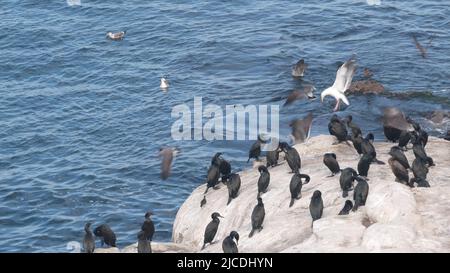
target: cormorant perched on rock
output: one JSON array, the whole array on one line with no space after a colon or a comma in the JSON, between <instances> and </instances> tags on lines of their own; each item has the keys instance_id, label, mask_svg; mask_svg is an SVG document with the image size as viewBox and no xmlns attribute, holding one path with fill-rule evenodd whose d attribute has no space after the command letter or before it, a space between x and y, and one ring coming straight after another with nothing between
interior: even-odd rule
<instances>
[{"instance_id":1,"label":"cormorant perched on rock","mask_svg":"<svg viewBox=\"0 0 450 273\"><path fill-rule=\"evenodd\" d=\"M348 115L346 119L347 126L350 128L352 132L352 136L355 136L362 135L362 132L360 128L354 123L351 115Z\"/></svg>"},{"instance_id":2,"label":"cormorant perched on rock","mask_svg":"<svg viewBox=\"0 0 450 273\"><path fill-rule=\"evenodd\" d=\"M323 207L323 201L321 196L321 192L318 190L315 190L311 199L309 207L313 223L316 220L320 219L322 217L324 205Z\"/></svg>"},{"instance_id":3,"label":"cormorant perched on rock","mask_svg":"<svg viewBox=\"0 0 450 273\"><path fill-rule=\"evenodd\" d=\"M406 185L411 186L410 184L408 170L398 161L395 158L391 157L388 161L392 171L396 178L395 181Z\"/></svg>"},{"instance_id":4,"label":"cormorant perched on rock","mask_svg":"<svg viewBox=\"0 0 450 273\"><path fill-rule=\"evenodd\" d=\"M261 137L259 134L257 140L253 143L249 151L249 157L247 163L249 162L251 158L254 158L259 161L259 157L261 154L261 144L265 143L265 142Z\"/></svg>"},{"instance_id":5,"label":"cormorant perched on rock","mask_svg":"<svg viewBox=\"0 0 450 273\"><path fill-rule=\"evenodd\" d=\"M137 248L138 253L152 253L151 246L151 242L148 240L146 235L144 231L142 229L140 232L139 230L137 237L138 241Z\"/></svg>"},{"instance_id":6,"label":"cormorant perched on rock","mask_svg":"<svg viewBox=\"0 0 450 273\"><path fill-rule=\"evenodd\" d=\"M409 132L405 130L403 130L400 135L399 138L398 143L399 141L398 147L399 147L403 150L407 150L407 147L406 147L410 140L411 136Z\"/></svg>"},{"instance_id":7,"label":"cormorant perched on rock","mask_svg":"<svg viewBox=\"0 0 450 273\"><path fill-rule=\"evenodd\" d=\"M360 177L358 177L354 178L358 181L357 185L355 186L353 200L354 198L354 205L352 210L355 211L357 210L359 206L364 206L369 192L369 186L366 180Z\"/></svg>"},{"instance_id":8,"label":"cormorant perched on rock","mask_svg":"<svg viewBox=\"0 0 450 273\"><path fill-rule=\"evenodd\" d=\"M206 196L204 196L200 203L200 207L202 207L207 203Z\"/></svg>"},{"instance_id":9,"label":"cormorant perched on rock","mask_svg":"<svg viewBox=\"0 0 450 273\"><path fill-rule=\"evenodd\" d=\"M377 154L374 145L373 147L374 136L372 133L368 133L366 137L363 139L361 147L362 149L363 154L367 154L371 156L372 158L372 162L374 163L381 164L385 164L384 162L380 161L376 158Z\"/></svg>"},{"instance_id":10,"label":"cormorant perched on rock","mask_svg":"<svg viewBox=\"0 0 450 273\"><path fill-rule=\"evenodd\" d=\"M416 158L420 158L422 161L427 162L428 165L430 166L434 166L434 164L433 159L426 154L422 141L419 137L416 132L413 132L411 136L411 141L413 144L413 151Z\"/></svg>"},{"instance_id":11,"label":"cormorant perched on rock","mask_svg":"<svg viewBox=\"0 0 450 273\"><path fill-rule=\"evenodd\" d=\"M252 229L249 235L250 239L253 235L255 231L260 231L264 228L263 227L262 225L264 220L265 214L264 204L263 203L262 198L258 197L257 200L258 200L258 204L254 207L251 217Z\"/></svg>"},{"instance_id":12,"label":"cormorant perched on rock","mask_svg":"<svg viewBox=\"0 0 450 273\"><path fill-rule=\"evenodd\" d=\"M352 134L351 139L351 140L355 149L360 157L363 154L362 149L362 145L363 139L362 135L358 134L360 135L353 136Z\"/></svg>"},{"instance_id":13,"label":"cormorant perched on rock","mask_svg":"<svg viewBox=\"0 0 450 273\"><path fill-rule=\"evenodd\" d=\"M220 162L214 160L208 170L206 182L207 186L205 193L206 194L209 189L210 188L214 188L218 183L219 178L220 174L220 171L218 163Z\"/></svg>"},{"instance_id":14,"label":"cormorant perched on rock","mask_svg":"<svg viewBox=\"0 0 450 273\"><path fill-rule=\"evenodd\" d=\"M426 164L422 159L418 158L415 158L413 162L412 167L413 174L416 179L420 178L425 179L427 178L428 171L429 171L427 167L426 168Z\"/></svg>"},{"instance_id":15,"label":"cormorant perched on rock","mask_svg":"<svg viewBox=\"0 0 450 273\"><path fill-rule=\"evenodd\" d=\"M228 206L232 200L233 199L237 197L241 184L240 174L234 173L230 175L230 178L228 182L227 183L228 192L229 198L227 204Z\"/></svg>"},{"instance_id":16,"label":"cormorant perched on rock","mask_svg":"<svg viewBox=\"0 0 450 273\"><path fill-rule=\"evenodd\" d=\"M368 154L364 154L360 159L357 167L359 176L365 177L367 178L370 165L373 160L371 156Z\"/></svg>"},{"instance_id":17,"label":"cormorant perched on rock","mask_svg":"<svg viewBox=\"0 0 450 273\"><path fill-rule=\"evenodd\" d=\"M341 142L347 142L347 140L349 140L348 134L345 123L335 114L331 117L329 124L328 125L329 133L337 138L337 142L333 143L333 145L337 144Z\"/></svg>"},{"instance_id":18,"label":"cormorant perched on rock","mask_svg":"<svg viewBox=\"0 0 450 273\"><path fill-rule=\"evenodd\" d=\"M301 167L301 160L299 155L296 149L292 147L288 144L286 142L282 142L281 144L280 142L280 147L285 153L285 158L290 168L293 173L299 173L299 171Z\"/></svg>"},{"instance_id":19,"label":"cormorant perched on rock","mask_svg":"<svg viewBox=\"0 0 450 273\"><path fill-rule=\"evenodd\" d=\"M390 150L389 155L399 162L400 163L407 169L411 168L410 167L410 165L402 149L398 146L393 146Z\"/></svg>"},{"instance_id":20,"label":"cormorant perched on rock","mask_svg":"<svg viewBox=\"0 0 450 273\"><path fill-rule=\"evenodd\" d=\"M145 234L147 239L151 242L155 231L155 228L150 216L154 214L150 211L149 211L145 214L144 218L145 217L144 223L142 224L141 229Z\"/></svg>"},{"instance_id":21,"label":"cormorant perched on rock","mask_svg":"<svg viewBox=\"0 0 450 273\"><path fill-rule=\"evenodd\" d=\"M102 245L106 244L111 247L116 247L116 236L115 234L110 227L106 224L102 224L94 229L94 233L97 237L101 237L101 245L104 246Z\"/></svg>"},{"instance_id":22,"label":"cormorant perched on rock","mask_svg":"<svg viewBox=\"0 0 450 273\"><path fill-rule=\"evenodd\" d=\"M341 174L339 179L341 188L343 192L342 197L344 197L344 198L348 196L348 191L352 190L353 182L358 175L356 171L354 169L350 168L346 168L342 170L341 169Z\"/></svg>"},{"instance_id":23,"label":"cormorant perched on rock","mask_svg":"<svg viewBox=\"0 0 450 273\"><path fill-rule=\"evenodd\" d=\"M340 172L341 171L340 168L339 164L337 161L336 154L332 153L325 153L323 157L323 162L328 168L331 172L332 173L330 177L331 177Z\"/></svg>"},{"instance_id":24,"label":"cormorant perched on rock","mask_svg":"<svg viewBox=\"0 0 450 273\"><path fill-rule=\"evenodd\" d=\"M230 235L228 236L223 240L222 247L224 253L238 253L238 247L237 247L239 239L239 235L238 232L234 231L231 231ZM236 241L236 242L234 241L235 239Z\"/></svg>"},{"instance_id":25,"label":"cormorant perched on rock","mask_svg":"<svg viewBox=\"0 0 450 273\"><path fill-rule=\"evenodd\" d=\"M95 239L90 229L91 223L90 224L89 222L85 224L84 231L85 229L85 234L83 240L83 248L85 253L93 253L95 249Z\"/></svg>"},{"instance_id":26,"label":"cormorant perched on rock","mask_svg":"<svg viewBox=\"0 0 450 273\"><path fill-rule=\"evenodd\" d=\"M396 142L398 141L403 130L408 130L412 127L402 112L398 109L394 107L387 107L383 112L383 128L385 136L388 141Z\"/></svg>"},{"instance_id":27,"label":"cormorant perched on rock","mask_svg":"<svg viewBox=\"0 0 450 273\"><path fill-rule=\"evenodd\" d=\"M293 205L295 200L297 199L297 200L301 198L301 193L302 185L305 184L309 183L310 179L309 175L296 173L292 176L290 183L290 187L291 199L289 206L290 207L294 206ZM302 182L302 178L305 179L305 183Z\"/></svg>"},{"instance_id":28,"label":"cormorant perched on rock","mask_svg":"<svg viewBox=\"0 0 450 273\"><path fill-rule=\"evenodd\" d=\"M279 154L280 150L278 146L277 148L273 150L267 151L266 156L266 166L269 167L273 167L277 165L278 163L279 158Z\"/></svg>"},{"instance_id":29,"label":"cormorant perched on rock","mask_svg":"<svg viewBox=\"0 0 450 273\"><path fill-rule=\"evenodd\" d=\"M268 186L270 182L270 174L265 166L262 165L258 167L258 171L260 172L260 176L258 180L258 198L263 192L264 194L267 190Z\"/></svg>"},{"instance_id":30,"label":"cormorant perched on rock","mask_svg":"<svg viewBox=\"0 0 450 273\"><path fill-rule=\"evenodd\" d=\"M346 200L346 201L343 208L342 209L339 213L338 215L348 215L350 211L353 207L353 204L351 200Z\"/></svg>"},{"instance_id":31,"label":"cormorant perched on rock","mask_svg":"<svg viewBox=\"0 0 450 273\"><path fill-rule=\"evenodd\" d=\"M212 243L215 236L217 232L220 221L218 217L223 218L219 213L215 212L211 215L212 220L206 227L204 235L204 243L202 249L202 251L205 247L207 243Z\"/></svg>"}]
</instances>

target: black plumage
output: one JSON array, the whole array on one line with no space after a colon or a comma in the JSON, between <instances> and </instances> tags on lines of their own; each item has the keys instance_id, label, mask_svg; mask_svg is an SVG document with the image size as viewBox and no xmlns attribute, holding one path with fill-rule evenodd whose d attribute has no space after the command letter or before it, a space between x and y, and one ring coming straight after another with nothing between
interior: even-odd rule
<instances>
[{"instance_id":1,"label":"black plumage","mask_svg":"<svg viewBox=\"0 0 450 273\"><path fill-rule=\"evenodd\" d=\"M266 166L269 167L273 167L277 165L278 163L279 158L279 154L280 150L278 148L267 152L266 155Z\"/></svg>"},{"instance_id":2,"label":"black plumage","mask_svg":"<svg viewBox=\"0 0 450 273\"><path fill-rule=\"evenodd\" d=\"M408 170L398 161L395 159L391 157L388 161L389 164L394 175L395 175L396 179L395 181L403 184L410 185Z\"/></svg>"},{"instance_id":3,"label":"black plumage","mask_svg":"<svg viewBox=\"0 0 450 273\"><path fill-rule=\"evenodd\" d=\"M153 241L152 240L155 230L154 224L151 219L152 211L151 213L150 211L145 214L145 219L141 227L141 230L145 233L146 237L149 241Z\"/></svg>"},{"instance_id":4,"label":"black plumage","mask_svg":"<svg viewBox=\"0 0 450 273\"><path fill-rule=\"evenodd\" d=\"M416 158L420 158L422 161L427 162L428 165L430 166L434 166L434 162L433 159L426 154L424 147L422 143L422 140L418 137L416 133L414 132L411 136L411 141L413 144L413 152Z\"/></svg>"},{"instance_id":5,"label":"black plumage","mask_svg":"<svg viewBox=\"0 0 450 273\"><path fill-rule=\"evenodd\" d=\"M353 136L352 134L351 139L352 143L355 149L359 155L361 155L363 154L362 147L363 138L362 135Z\"/></svg>"},{"instance_id":6,"label":"black plumage","mask_svg":"<svg viewBox=\"0 0 450 273\"><path fill-rule=\"evenodd\" d=\"M229 236L225 237L222 244L222 249L224 253L238 253L238 249L237 245L239 240L239 235L236 231L232 231ZM235 239L236 241L236 242L234 241Z\"/></svg>"},{"instance_id":7,"label":"black plumage","mask_svg":"<svg viewBox=\"0 0 450 273\"><path fill-rule=\"evenodd\" d=\"M219 217L223 218L219 213L215 212L211 215L212 221L206 226L204 234L204 243L202 247L202 249L204 249L208 243L212 243L217 232L220 222Z\"/></svg>"},{"instance_id":8,"label":"black plumage","mask_svg":"<svg viewBox=\"0 0 450 273\"><path fill-rule=\"evenodd\" d=\"M290 182L290 186L291 200L289 206L290 207L292 207L295 201L301 198L301 193L302 185L305 184L309 183L310 179L309 175L295 173L292 177ZM303 183L302 179L305 179L305 182Z\"/></svg>"},{"instance_id":9,"label":"black plumage","mask_svg":"<svg viewBox=\"0 0 450 273\"><path fill-rule=\"evenodd\" d=\"M265 217L265 210L262 198L258 197L257 202L258 200L258 204L253 209L251 217L252 229L249 235L249 238L253 236L255 231L261 231L263 227L262 225Z\"/></svg>"},{"instance_id":10,"label":"black plumage","mask_svg":"<svg viewBox=\"0 0 450 273\"><path fill-rule=\"evenodd\" d=\"M110 227L106 224L102 224L94 229L94 233L96 236L101 238L101 244L102 246L105 244L112 247L116 247L116 236L115 234Z\"/></svg>"},{"instance_id":11,"label":"black plumage","mask_svg":"<svg viewBox=\"0 0 450 273\"><path fill-rule=\"evenodd\" d=\"M91 223L86 223L84 228L85 232L85 234L83 240L83 249L85 253L93 253L95 249L95 239L93 234L90 229Z\"/></svg>"},{"instance_id":12,"label":"black plumage","mask_svg":"<svg viewBox=\"0 0 450 273\"><path fill-rule=\"evenodd\" d=\"M404 130L400 134L398 142L398 147L403 148L401 149L406 150L406 147L409 142L411 138L411 134L408 131Z\"/></svg>"},{"instance_id":13,"label":"black plumage","mask_svg":"<svg viewBox=\"0 0 450 273\"><path fill-rule=\"evenodd\" d=\"M331 176L333 176L338 173L340 172L340 167L336 157L336 154L332 153L325 153L323 157L323 162L328 168L331 172L332 173Z\"/></svg>"},{"instance_id":14,"label":"black plumage","mask_svg":"<svg viewBox=\"0 0 450 273\"><path fill-rule=\"evenodd\" d=\"M351 200L346 200L346 201L343 208L342 209L339 213L338 215L348 215L350 211L353 207L353 204Z\"/></svg>"},{"instance_id":15,"label":"black plumage","mask_svg":"<svg viewBox=\"0 0 450 273\"><path fill-rule=\"evenodd\" d=\"M138 232L137 239L138 239L137 250L138 253L152 253L151 246L151 242L148 240L146 235L144 231L142 231L142 230Z\"/></svg>"},{"instance_id":16,"label":"black plumage","mask_svg":"<svg viewBox=\"0 0 450 273\"><path fill-rule=\"evenodd\" d=\"M367 177L371 162L373 161L372 157L368 154L364 154L360 159L357 166L359 176Z\"/></svg>"},{"instance_id":17,"label":"black plumage","mask_svg":"<svg viewBox=\"0 0 450 273\"><path fill-rule=\"evenodd\" d=\"M219 183L220 171L219 166L217 161L214 161L209 168L207 173L207 177L206 182L207 186L205 191L205 195L209 189L209 188L213 188Z\"/></svg>"},{"instance_id":18,"label":"black plumage","mask_svg":"<svg viewBox=\"0 0 450 273\"><path fill-rule=\"evenodd\" d=\"M368 154L372 159L372 163L382 164L386 164L383 162L378 160L376 156L377 156L377 154L375 148L373 144L374 139L374 135L372 133L368 133L366 137L363 139L361 147L362 147L362 153L364 154Z\"/></svg>"},{"instance_id":19,"label":"black plumage","mask_svg":"<svg viewBox=\"0 0 450 273\"><path fill-rule=\"evenodd\" d=\"M352 136L355 136L362 135L362 132L359 126L356 125L353 121L353 119L351 115L348 115L346 119L347 125L349 129L350 127L352 134Z\"/></svg>"},{"instance_id":20,"label":"black plumage","mask_svg":"<svg viewBox=\"0 0 450 273\"><path fill-rule=\"evenodd\" d=\"M321 196L321 192L318 190L314 191L314 192L310 202L309 208L312 219L313 222L321 218L323 214L323 210L324 206L323 205L323 201Z\"/></svg>"},{"instance_id":21,"label":"black plumage","mask_svg":"<svg viewBox=\"0 0 450 273\"><path fill-rule=\"evenodd\" d=\"M348 134L345 123L335 114L331 117L329 124L328 125L329 133L337 138L338 143L343 142L348 140Z\"/></svg>"},{"instance_id":22,"label":"black plumage","mask_svg":"<svg viewBox=\"0 0 450 273\"><path fill-rule=\"evenodd\" d=\"M343 192L342 197L344 197L344 198L348 196L348 191L352 190L353 184L353 182L356 176L358 176L357 172L354 169L350 168L346 168L342 170L341 169L341 174L339 179L341 188Z\"/></svg>"},{"instance_id":23,"label":"black plumage","mask_svg":"<svg viewBox=\"0 0 450 273\"><path fill-rule=\"evenodd\" d=\"M270 182L270 174L268 170L265 166L262 165L258 167L258 171L260 172L260 176L258 180L258 197L263 193L265 193L266 192Z\"/></svg>"},{"instance_id":24,"label":"black plumage","mask_svg":"<svg viewBox=\"0 0 450 273\"><path fill-rule=\"evenodd\" d=\"M241 182L240 175L236 173L234 173L230 175L230 178L228 182L227 183L228 193L229 197L228 200L227 205L230 204L231 201L238 196L239 188L240 190Z\"/></svg>"},{"instance_id":25,"label":"black plumage","mask_svg":"<svg viewBox=\"0 0 450 273\"><path fill-rule=\"evenodd\" d=\"M369 191L369 186L366 180L360 177L356 177L357 182L358 182L356 186L355 185L353 200L354 198L354 205L352 210L355 211L360 207L358 206L364 206L366 202Z\"/></svg>"},{"instance_id":26,"label":"black plumage","mask_svg":"<svg viewBox=\"0 0 450 273\"><path fill-rule=\"evenodd\" d=\"M420 178L425 179L427 178L428 171L429 171L424 161L419 158L417 158L413 161L412 168L411 167L413 174L416 179Z\"/></svg>"},{"instance_id":27,"label":"black plumage","mask_svg":"<svg viewBox=\"0 0 450 273\"><path fill-rule=\"evenodd\" d=\"M411 168L410 167L410 165L402 149L398 146L394 146L392 147L391 148L389 154L392 157L400 163L407 169Z\"/></svg>"},{"instance_id":28,"label":"black plumage","mask_svg":"<svg viewBox=\"0 0 450 273\"><path fill-rule=\"evenodd\" d=\"M292 147L285 142L284 142L280 144L281 149L285 152L285 158L290 168L293 173L299 173L301 166L301 159L296 149Z\"/></svg>"}]
</instances>

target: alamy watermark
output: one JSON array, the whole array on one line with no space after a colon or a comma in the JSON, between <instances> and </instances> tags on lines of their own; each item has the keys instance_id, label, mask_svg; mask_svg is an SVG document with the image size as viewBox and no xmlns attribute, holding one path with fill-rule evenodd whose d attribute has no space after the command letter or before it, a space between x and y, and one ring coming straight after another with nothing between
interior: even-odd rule
<instances>
[{"instance_id":1,"label":"alamy watermark","mask_svg":"<svg viewBox=\"0 0 450 273\"><path fill-rule=\"evenodd\" d=\"M172 119L176 119L171 128L171 135L174 140L207 140L211 141L216 140L257 140L259 136L269 143L276 142L272 144L278 145L279 133L279 105L226 105L224 109L218 105L214 104L208 104L203 107L203 101L202 97L194 97L193 110L188 104L180 104L173 107L171 115ZM270 145L266 145L265 150L272 149Z\"/></svg>"}]
</instances>

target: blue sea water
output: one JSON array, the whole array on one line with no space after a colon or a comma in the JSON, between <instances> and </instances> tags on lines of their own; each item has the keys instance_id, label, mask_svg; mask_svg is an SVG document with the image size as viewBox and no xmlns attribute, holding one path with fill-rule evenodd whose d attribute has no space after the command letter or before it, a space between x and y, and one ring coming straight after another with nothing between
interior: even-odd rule
<instances>
[{"instance_id":1,"label":"blue sea water","mask_svg":"<svg viewBox=\"0 0 450 273\"><path fill-rule=\"evenodd\" d=\"M378 139L383 139L380 119L383 107L395 105L419 121L429 111L450 109L450 1L425 0L397 1L382 0L380 6L370 6L363 0L269 1L203 1L81 0L81 6L69 6L65 0L3 0L0 12L0 196L0 252L65 252L67 242L82 240L84 222L108 223L117 234L119 248L134 242L145 212L152 209L156 226L155 241L170 241L172 226L177 210L193 189L203 182L212 155L219 150L231 161L234 170L248 169L247 156L251 141L172 141L170 132L172 107L183 102L192 105L194 96L202 96L204 104L283 104L286 96L304 83L314 83L318 93L333 83L338 64L356 52L360 68L369 67L374 73L374 78L383 83L388 94L376 96L348 96L351 103L340 115L351 114L364 131L373 131ZM334 102L330 99L322 106L320 100L302 101L281 109L280 128L282 135L289 135L288 121L314 111L312 135L325 134ZM160 179L159 146L178 146L183 150L174 163L172 175L166 182ZM291 65L303 57L309 65L303 81L291 78ZM424 46L432 36L426 60L421 57L411 38L415 33ZM106 40L105 32L127 30L125 40L118 42ZM172 84L168 92L161 92L158 79L166 74ZM439 131L429 128L432 135L439 135Z\"/></svg>"}]
</instances>

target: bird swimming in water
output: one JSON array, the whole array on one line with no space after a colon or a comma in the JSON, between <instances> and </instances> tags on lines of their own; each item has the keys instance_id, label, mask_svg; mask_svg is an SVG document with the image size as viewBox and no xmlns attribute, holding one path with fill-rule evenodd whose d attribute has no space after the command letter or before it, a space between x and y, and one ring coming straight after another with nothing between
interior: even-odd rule
<instances>
[{"instance_id":1,"label":"bird swimming in water","mask_svg":"<svg viewBox=\"0 0 450 273\"><path fill-rule=\"evenodd\" d=\"M258 162L259 161L259 157L261 154L261 144L266 142L260 137L262 136L258 135L257 139L252 145L249 151L249 157L247 163L249 162L251 158L255 158Z\"/></svg>"},{"instance_id":2,"label":"bird swimming in water","mask_svg":"<svg viewBox=\"0 0 450 273\"><path fill-rule=\"evenodd\" d=\"M227 205L230 204L231 201L238 196L239 188L240 190L241 182L240 175L236 173L234 173L230 175L230 178L227 184L229 198L227 204Z\"/></svg>"},{"instance_id":3,"label":"bird swimming in water","mask_svg":"<svg viewBox=\"0 0 450 273\"><path fill-rule=\"evenodd\" d=\"M205 245L209 243L211 244L217 232L220 221L219 217L222 218L223 218L219 213L215 212L211 215L212 220L206 227L204 235L204 243L202 249L202 250L207 246Z\"/></svg>"},{"instance_id":4,"label":"bird swimming in water","mask_svg":"<svg viewBox=\"0 0 450 273\"><path fill-rule=\"evenodd\" d=\"M205 194L204 196L200 203L200 207L203 207L207 202Z\"/></svg>"},{"instance_id":5,"label":"bird swimming in water","mask_svg":"<svg viewBox=\"0 0 450 273\"><path fill-rule=\"evenodd\" d=\"M413 34L412 37L416 47L419 51L422 57L423 58L427 58L427 49L419 43L419 42L415 34ZM429 39L428 45L430 45L433 37Z\"/></svg>"},{"instance_id":6,"label":"bird swimming in water","mask_svg":"<svg viewBox=\"0 0 450 273\"><path fill-rule=\"evenodd\" d=\"M107 32L106 36L108 36L106 37L112 40L119 41L117 40L122 40L124 37L126 33L126 31L121 31L119 32L114 33L112 32Z\"/></svg>"},{"instance_id":7,"label":"bird swimming in water","mask_svg":"<svg viewBox=\"0 0 450 273\"><path fill-rule=\"evenodd\" d=\"M144 233L146 237L151 242L155 231L155 228L150 216L154 214L150 211L149 211L145 214L144 218L145 217L144 223L142 224L141 229Z\"/></svg>"},{"instance_id":8,"label":"bird swimming in water","mask_svg":"<svg viewBox=\"0 0 450 273\"><path fill-rule=\"evenodd\" d=\"M370 165L373 160L372 156L368 154L364 154L360 159L357 166L359 176L365 177L367 180L368 173L370 166Z\"/></svg>"},{"instance_id":9,"label":"bird swimming in water","mask_svg":"<svg viewBox=\"0 0 450 273\"><path fill-rule=\"evenodd\" d=\"M329 133L337 138L337 142L333 143L333 145L343 142L346 142L348 145L347 140L349 140L348 134L345 123L335 114L331 117L329 124L328 122L328 127Z\"/></svg>"},{"instance_id":10,"label":"bird swimming in water","mask_svg":"<svg viewBox=\"0 0 450 273\"><path fill-rule=\"evenodd\" d=\"M270 174L268 170L265 166L262 165L258 167L258 171L260 172L260 177L259 177L257 185L258 185L258 198L261 194L266 192L270 182Z\"/></svg>"},{"instance_id":11,"label":"bird swimming in water","mask_svg":"<svg viewBox=\"0 0 450 273\"><path fill-rule=\"evenodd\" d=\"M111 247L116 247L116 236L115 234L110 227L106 224L102 224L94 229L94 233L96 236L101 238L101 244L102 246L105 244Z\"/></svg>"},{"instance_id":12,"label":"bird swimming in water","mask_svg":"<svg viewBox=\"0 0 450 273\"><path fill-rule=\"evenodd\" d=\"M252 229L249 235L250 239L253 235L255 231L256 231L260 232L263 228L263 226L262 226L265 216L265 210L263 202L261 196L257 198L258 203L254 208L251 217Z\"/></svg>"},{"instance_id":13,"label":"bird swimming in water","mask_svg":"<svg viewBox=\"0 0 450 273\"><path fill-rule=\"evenodd\" d=\"M356 62L353 57L348 60L338 69L334 83L332 86L324 90L321 94L321 98L322 104L325 96L333 96L336 101L336 105L333 111L339 111L340 100L347 105L351 105L345 95L345 91L349 90L356 68Z\"/></svg>"},{"instance_id":14,"label":"bird swimming in water","mask_svg":"<svg viewBox=\"0 0 450 273\"><path fill-rule=\"evenodd\" d=\"M85 234L83 240L83 249L85 253L93 253L95 249L95 239L90 229L91 223L87 222L89 223L86 223L84 228L85 232Z\"/></svg>"},{"instance_id":15,"label":"bird swimming in water","mask_svg":"<svg viewBox=\"0 0 450 273\"><path fill-rule=\"evenodd\" d=\"M395 181L406 185L411 186L410 184L408 170L398 161L395 158L391 157L388 161L392 171L396 178Z\"/></svg>"},{"instance_id":16,"label":"bird swimming in water","mask_svg":"<svg viewBox=\"0 0 450 273\"><path fill-rule=\"evenodd\" d=\"M338 215L348 215L350 211L353 207L353 204L351 200L346 200L346 201L343 208L342 209L339 213Z\"/></svg>"},{"instance_id":17,"label":"bird swimming in water","mask_svg":"<svg viewBox=\"0 0 450 273\"><path fill-rule=\"evenodd\" d=\"M299 155L296 149L292 147L288 144L286 142L282 142L281 144L280 142L280 147L285 154L285 158L288 164L291 169L292 173L299 173L299 171L301 167L301 160Z\"/></svg>"},{"instance_id":18,"label":"bird swimming in water","mask_svg":"<svg viewBox=\"0 0 450 273\"><path fill-rule=\"evenodd\" d=\"M309 183L310 179L309 175L296 173L292 176L290 183L290 187L291 199L289 206L290 207L292 207L295 201L301 198L301 193L302 185L305 184ZM306 179L304 183L303 184L302 179Z\"/></svg>"},{"instance_id":19,"label":"bird swimming in water","mask_svg":"<svg viewBox=\"0 0 450 273\"><path fill-rule=\"evenodd\" d=\"M367 154L372 157L372 162L375 163L383 165L385 163L377 159L377 154L375 148L373 144L374 139L374 135L372 133L368 133L366 137L363 140L361 146L363 154Z\"/></svg>"},{"instance_id":20,"label":"bird swimming in water","mask_svg":"<svg viewBox=\"0 0 450 273\"><path fill-rule=\"evenodd\" d=\"M312 224L313 226L313 222L321 218L323 213L323 207L324 209L323 202L321 195L321 192L318 190L314 191L314 192L310 202L309 208L312 219Z\"/></svg>"},{"instance_id":21,"label":"bird swimming in water","mask_svg":"<svg viewBox=\"0 0 450 273\"><path fill-rule=\"evenodd\" d=\"M355 185L353 200L354 198L354 205L352 211L356 211L357 210L359 206L364 206L366 202L369 191L369 186L366 180L360 177L355 177L355 178L358 182L356 186Z\"/></svg>"},{"instance_id":22,"label":"bird swimming in water","mask_svg":"<svg viewBox=\"0 0 450 273\"><path fill-rule=\"evenodd\" d=\"M151 246L151 242L148 240L146 235L144 231L142 230L138 232L137 237L138 241L137 248L137 252L140 253L152 253Z\"/></svg>"},{"instance_id":23,"label":"bird swimming in water","mask_svg":"<svg viewBox=\"0 0 450 273\"><path fill-rule=\"evenodd\" d=\"M358 175L356 171L354 169L350 168L346 168L342 170L341 169L341 174L339 179L341 188L343 192L342 197L344 198L348 196L348 191L352 190L353 184L353 182Z\"/></svg>"},{"instance_id":24,"label":"bird swimming in water","mask_svg":"<svg viewBox=\"0 0 450 273\"><path fill-rule=\"evenodd\" d=\"M210 188L214 188L218 183L219 178L220 174L220 170L219 165L216 165L220 162L216 161L213 161L207 172L207 177L206 181L207 187L204 194L206 194L209 189Z\"/></svg>"},{"instance_id":25,"label":"bird swimming in water","mask_svg":"<svg viewBox=\"0 0 450 273\"><path fill-rule=\"evenodd\" d=\"M177 148L165 147L167 148L160 148L159 152L159 156L162 157L161 166L161 179L165 180L170 176L172 164L173 159L174 159L179 152L179 149Z\"/></svg>"},{"instance_id":26,"label":"bird swimming in water","mask_svg":"<svg viewBox=\"0 0 450 273\"><path fill-rule=\"evenodd\" d=\"M231 231L230 235L224 238L222 245L222 249L224 253L238 253L238 247L237 247L239 239L239 235L238 232L234 231ZM234 241L235 239L236 241L236 242Z\"/></svg>"},{"instance_id":27,"label":"bird swimming in water","mask_svg":"<svg viewBox=\"0 0 450 273\"><path fill-rule=\"evenodd\" d=\"M292 71L291 73L293 77L303 77L304 75L304 73L307 67L307 65L304 60L305 59L301 59L293 66Z\"/></svg>"},{"instance_id":28,"label":"bird swimming in water","mask_svg":"<svg viewBox=\"0 0 450 273\"><path fill-rule=\"evenodd\" d=\"M325 153L323 157L323 162L328 168L332 173L330 177L331 177L340 172L340 167L336 157L336 154L332 153Z\"/></svg>"},{"instance_id":29,"label":"bird swimming in water","mask_svg":"<svg viewBox=\"0 0 450 273\"><path fill-rule=\"evenodd\" d=\"M292 129L291 135L292 135L295 144L304 142L309 138L311 129L312 122L313 118L312 113L311 111L304 119L299 119L292 121L289 125Z\"/></svg>"},{"instance_id":30,"label":"bird swimming in water","mask_svg":"<svg viewBox=\"0 0 450 273\"><path fill-rule=\"evenodd\" d=\"M283 106L287 106L291 104L295 101L297 100L304 99L312 100L316 98L316 96L312 93L317 89L312 85L304 85L303 89L301 90L295 90L290 93L287 98Z\"/></svg>"},{"instance_id":31,"label":"bird swimming in water","mask_svg":"<svg viewBox=\"0 0 450 273\"><path fill-rule=\"evenodd\" d=\"M160 88L164 90L169 88L169 82L166 78L162 77L160 80Z\"/></svg>"},{"instance_id":32,"label":"bird swimming in water","mask_svg":"<svg viewBox=\"0 0 450 273\"><path fill-rule=\"evenodd\" d=\"M402 149L398 146L392 146L388 154L395 159L407 169L411 168L410 167L410 165Z\"/></svg>"}]
</instances>

